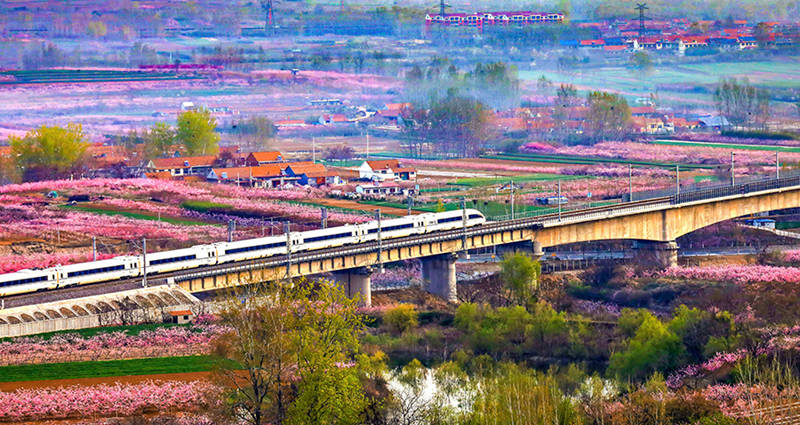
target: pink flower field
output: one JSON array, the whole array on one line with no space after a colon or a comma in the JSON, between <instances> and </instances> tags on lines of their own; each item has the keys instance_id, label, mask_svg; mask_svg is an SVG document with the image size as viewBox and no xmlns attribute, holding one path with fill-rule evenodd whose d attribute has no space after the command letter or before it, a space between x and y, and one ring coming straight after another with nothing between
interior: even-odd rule
<instances>
[{"instance_id":1,"label":"pink flower field","mask_svg":"<svg viewBox=\"0 0 800 425\"><path fill-rule=\"evenodd\" d=\"M197 413L211 406L212 394L219 393L219 389L206 381L191 381L189 382L148 382L137 384L125 384L33 389L23 389L12 392L0 392L0 422L64 419L72 418L79 419L120 416L132 416L156 412L163 413L178 412Z\"/></svg>"},{"instance_id":2,"label":"pink flower field","mask_svg":"<svg viewBox=\"0 0 800 425\"><path fill-rule=\"evenodd\" d=\"M73 333L58 334L46 339L35 337L22 337L0 343L0 366L11 365L72 362L79 361L114 360L142 358L185 356L209 353L213 339L225 332L225 329L216 325L205 325L197 328L177 327L159 328L155 330L145 330L136 335L129 335L124 332L101 333L91 337L85 338Z\"/></svg>"},{"instance_id":3,"label":"pink flower field","mask_svg":"<svg viewBox=\"0 0 800 425\"><path fill-rule=\"evenodd\" d=\"M689 267L671 267L660 273L659 276L671 278L725 282L732 282L740 284L765 283L800 283L800 268L753 265L723 265L721 266Z\"/></svg>"}]
</instances>

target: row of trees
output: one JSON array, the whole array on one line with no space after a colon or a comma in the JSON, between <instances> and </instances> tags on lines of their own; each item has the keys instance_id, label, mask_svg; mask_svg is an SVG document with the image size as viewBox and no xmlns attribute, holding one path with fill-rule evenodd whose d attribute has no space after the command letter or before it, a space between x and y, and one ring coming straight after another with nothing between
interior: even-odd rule
<instances>
[{"instance_id":1,"label":"row of trees","mask_svg":"<svg viewBox=\"0 0 800 425\"><path fill-rule=\"evenodd\" d=\"M731 125L745 127L756 127L765 128L767 120L770 114L770 95L769 90L751 85L748 79L724 78L714 92L714 100L720 115L727 118Z\"/></svg>"},{"instance_id":2,"label":"row of trees","mask_svg":"<svg viewBox=\"0 0 800 425\"><path fill-rule=\"evenodd\" d=\"M0 160L0 179L7 182L20 181L32 181L66 177L86 172L87 151L89 147L88 138L79 124L69 124L65 127L53 126L43 126L30 131L23 137L11 136L10 143L12 150L11 157ZM136 143L144 142L145 159L171 155L177 147L190 155L216 155L220 136L216 132L216 121L207 110L184 111L179 115L176 128L164 123L157 123L142 135L133 133L125 137L123 141L130 142L130 148Z\"/></svg>"}]
</instances>

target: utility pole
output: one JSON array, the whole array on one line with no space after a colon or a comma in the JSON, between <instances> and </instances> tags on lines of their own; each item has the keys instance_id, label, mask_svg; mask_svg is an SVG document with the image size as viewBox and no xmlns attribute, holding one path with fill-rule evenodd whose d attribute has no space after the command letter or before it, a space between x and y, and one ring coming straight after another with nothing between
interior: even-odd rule
<instances>
[{"instance_id":1,"label":"utility pole","mask_svg":"<svg viewBox=\"0 0 800 425\"><path fill-rule=\"evenodd\" d=\"M327 228L328 210L327 208L323 207L321 209L321 226L322 230Z\"/></svg>"},{"instance_id":2,"label":"utility pole","mask_svg":"<svg viewBox=\"0 0 800 425\"><path fill-rule=\"evenodd\" d=\"M93 261L97 261L96 239L96 236L92 236L92 245Z\"/></svg>"},{"instance_id":3,"label":"utility pole","mask_svg":"<svg viewBox=\"0 0 800 425\"><path fill-rule=\"evenodd\" d=\"M409 195L407 198L407 214L408 216L412 215L413 199L412 195Z\"/></svg>"},{"instance_id":4,"label":"utility pole","mask_svg":"<svg viewBox=\"0 0 800 425\"><path fill-rule=\"evenodd\" d=\"M680 195L680 183L679 170L679 166L680 165L676 164L676 195Z\"/></svg>"},{"instance_id":5,"label":"utility pole","mask_svg":"<svg viewBox=\"0 0 800 425\"><path fill-rule=\"evenodd\" d=\"M462 249L465 256L468 255L467 242L467 217L466 202L465 197L462 196L460 202L461 202L462 216Z\"/></svg>"},{"instance_id":6,"label":"utility pole","mask_svg":"<svg viewBox=\"0 0 800 425\"><path fill-rule=\"evenodd\" d=\"M446 8L445 0L440 0L440 14L443 18L445 14L445 6Z\"/></svg>"},{"instance_id":7,"label":"utility pole","mask_svg":"<svg viewBox=\"0 0 800 425\"><path fill-rule=\"evenodd\" d=\"M511 210L511 214L510 216L512 220L515 219L515 209L514 205L515 201L514 196L514 183L512 179L510 182L510 198Z\"/></svg>"},{"instance_id":8,"label":"utility pole","mask_svg":"<svg viewBox=\"0 0 800 425\"><path fill-rule=\"evenodd\" d=\"M735 152L731 152L731 168L730 172L731 176L731 186L735 186Z\"/></svg>"},{"instance_id":9,"label":"utility pole","mask_svg":"<svg viewBox=\"0 0 800 425\"><path fill-rule=\"evenodd\" d=\"M629 202L632 202L633 200L632 181L632 164L630 164L628 165L629 175Z\"/></svg>"},{"instance_id":10,"label":"utility pole","mask_svg":"<svg viewBox=\"0 0 800 425\"><path fill-rule=\"evenodd\" d=\"M370 144L369 133L370 132L366 131L366 156L367 160L369 160L370 152Z\"/></svg>"},{"instance_id":11,"label":"utility pole","mask_svg":"<svg viewBox=\"0 0 800 425\"><path fill-rule=\"evenodd\" d=\"M284 229L286 237L287 257L286 276L287 280L291 280L291 274L292 252L290 230L290 222L286 221L284 225Z\"/></svg>"},{"instance_id":12,"label":"utility pole","mask_svg":"<svg viewBox=\"0 0 800 425\"><path fill-rule=\"evenodd\" d=\"M233 242L233 238L236 224L234 220L233 221L232 219L228 221L228 243Z\"/></svg>"},{"instance_id":13,"label":"utility pole","mask_svg":"<svg viewBox=\"0 0 800 425\"><path fill-rule=\"evenodd\" d=\"M147 288L147 262L146 257L147 251L146 242L146 238L142 238L142 250L143 254L142 256L143 266L142 288Z\"/></svg>"},{"instance_id":14,"label":"utility pole","mask_svg":"<svg viewBox=\"0 0 800 425\"><path fill-rule=\"evenodd\" d=\"M558 183L558 195L557 199L558 207L558 221L561 221L562 215L562 202L561 185L561 181L559 178Z\"/></svg>"},{"instance_id":15,"label":"utility pole","mask_svg":"<svg viewBox=\"0 0 800 425\"><path fill-rule=\"evenodd\" d=\"M382 260L382 233L381 226L382 228L381 217L381 209L375 209L375 215L377 222L377 239L378 245L377 260L379 265L379 269L380 273L384 272Z\"/></svg>"},{"instance_id":16,"label":"utility pole","mask_svg":"<svg viewBox=\"0 0 800 425\"><path fill-rule=\"evenodd\" d=\"M776 177L776 179L780 179L780 167L779 156L779 152L776 151L775 156Z\"/></svg>"}]
</instances>

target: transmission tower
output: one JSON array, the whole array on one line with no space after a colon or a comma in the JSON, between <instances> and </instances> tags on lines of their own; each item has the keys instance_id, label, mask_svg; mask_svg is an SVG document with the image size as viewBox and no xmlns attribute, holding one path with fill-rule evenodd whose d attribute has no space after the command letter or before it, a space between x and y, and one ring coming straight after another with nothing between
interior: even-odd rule
<instances>
[{"instance_id":1,"label":"transmission tower","mask_svg":"<svg viewBox=\"0 0 800 425\"><path fill-rule=\"evenodd\" d=\"M265 34L270 35L274 29L273 12L273 0L261 0L261 6L265 13Z\"/></svg>"},{"instance_id":2,"label":"transmission tower","mask_svg":"<svg viewBox=\"0 0 800 425\"><path fill-rule=\"evenodd\" d=\"M645 32L645 18L646 20L645 11L649 9L645 3L637 3L636 9L638 10L639 14L639 38L643 37Z\"/></svg>"}]
</instances>

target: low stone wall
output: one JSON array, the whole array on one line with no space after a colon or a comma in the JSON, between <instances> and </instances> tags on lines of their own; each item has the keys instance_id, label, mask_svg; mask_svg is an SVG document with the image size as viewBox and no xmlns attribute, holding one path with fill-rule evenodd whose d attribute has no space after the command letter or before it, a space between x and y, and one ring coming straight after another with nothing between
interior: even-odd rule
<instances>
[{"instance_id":1,"label":"low stone wall","mask_svg":"<svg viewBox=\"0 0 800 425\"><path fill-rule=\"evenodd\" d=\"M113 325L152 322L160 322L165 319L164 312L178 310L190 310L198 314L199 304L182 304L170 306L166 309L161 308L141 309L122 311L114 311L77 317L59 318L12 324L0 324L0 337L13 337L65 330L72 330Z\"/></svg>"}]
</instances>

